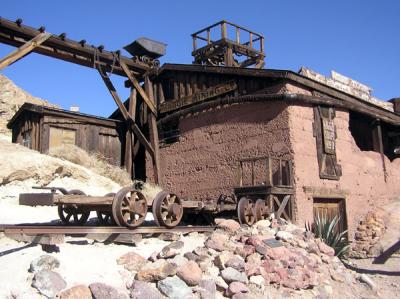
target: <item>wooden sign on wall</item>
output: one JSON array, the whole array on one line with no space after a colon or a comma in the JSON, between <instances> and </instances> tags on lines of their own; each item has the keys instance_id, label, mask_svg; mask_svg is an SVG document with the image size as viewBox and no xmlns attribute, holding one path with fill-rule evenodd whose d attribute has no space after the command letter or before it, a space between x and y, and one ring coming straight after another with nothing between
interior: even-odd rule
<instances>
[{"instance_id":1,"label":"wooden sign on wall","mask_svg":"<svg viewBox=\"0 0 400 299\"><path fill-rule=\"evenodd\" d=\"M229 81L229 82L221 84L214 86L202 91L194 93L192 95L173 100L162 103L159 108L160 112L163 113L178 109L198 102L224 94L237 89L237 85L235 81Z\"/></svg>"},{"instance_id":2,"label":"wooden sign on wall","mask_svg":"<svg viewBox=\"0 0 400 299\"><path fill-rule=\"evenodd\" d=\"M328 154L335 154L335 140L336 138L334 121L330 119L323 117L322 118L323 139L324 141L324 151Z\"/></svg>"}]
</instances>

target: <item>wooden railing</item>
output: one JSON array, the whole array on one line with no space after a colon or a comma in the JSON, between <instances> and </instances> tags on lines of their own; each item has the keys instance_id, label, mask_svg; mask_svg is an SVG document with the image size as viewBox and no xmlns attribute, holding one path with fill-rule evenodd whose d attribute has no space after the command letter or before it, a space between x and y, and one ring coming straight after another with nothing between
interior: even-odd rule
<instances>
[{"instance_id":1,"label":"wooden railing","mask_svg":"<svg viewBox=\"0 0 400 299\"><path fill-rule=\"evenodd\" d=\"M288 159L272 157L268 156L261 157L251 158L239 160L238 173L239 187L263 186L274 187L293 187L292 166L292 161ZM245 166L250 168L249 173L250 177L248 180L244 171ZM256 173L255 168L260 166L261 163L261 169L260 173Z\"/></svg>"},{"instance_id":2,"label":"wooden railing","mask_svg":"<svg viewBox=\"0 0 400 299\"><path fill-rule=\"evenodd\" d=\"M192 34L193 42L193 51L195 51L199 48L197 42L199 40L206 42L206 46L212 43L216 42L216 40L211 40L211 31L212 29L220 27L220 33L221 39L228 39L235 42L239 45L247 46L262 53L264 52L264 37L261 35L245 28L230 22L224 20L212 25ZM235 33L235 37L234 40L229 38L228 34L229 28L233 29ZM246 34L248 38L248 41L241 43L241 38L243 38L243 34L241 37L241 33ZM256 50L256 42L259 42L259 46Z\"/></svg>"}]
</instances>

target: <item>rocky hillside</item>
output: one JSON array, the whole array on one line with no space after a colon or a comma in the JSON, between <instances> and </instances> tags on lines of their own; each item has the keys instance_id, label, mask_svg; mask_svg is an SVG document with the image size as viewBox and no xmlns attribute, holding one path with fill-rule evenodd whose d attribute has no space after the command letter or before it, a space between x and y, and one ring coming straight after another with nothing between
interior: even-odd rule
<instances>
[{"instance_id":1,"label":"rocky hillside","mask_svg":"<svg viewBox=\"0 0 400 299\"><path fill-rule=\"evenodd\" d=\"M5 75L0 74L0 134L5 134L9 135L10 133L6 126L8 122L19 108L21 106L26 102L35 104L48 106L57 107L57 105L53 105L46 101L38 98L31 95L14 84L11 80L4 76Z\"/></svg>"}]
</instances>

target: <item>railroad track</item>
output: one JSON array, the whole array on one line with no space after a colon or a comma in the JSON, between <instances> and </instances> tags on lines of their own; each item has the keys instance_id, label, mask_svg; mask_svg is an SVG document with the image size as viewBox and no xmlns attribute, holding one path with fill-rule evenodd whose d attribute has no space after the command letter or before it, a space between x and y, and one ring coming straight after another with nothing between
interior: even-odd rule
<instances>
[{"instance_id":1,"label":"railroad track","mask_svg":"<svg viewBox=\"0 0 400 299\"><path fill-rule=\"evenodd\" d=\"M99 234L148 234L171 233L180 233L203 232L210 232L214 230L214 227L208 226L178 226L173 228L169 228L157 226L143 226L132 229L125 227L99 226L65 226L43 225L0 225L0 232L7 234L45 235L50 235L54 234L59 235L72 235Z\"/></svg>"}]
</instances>

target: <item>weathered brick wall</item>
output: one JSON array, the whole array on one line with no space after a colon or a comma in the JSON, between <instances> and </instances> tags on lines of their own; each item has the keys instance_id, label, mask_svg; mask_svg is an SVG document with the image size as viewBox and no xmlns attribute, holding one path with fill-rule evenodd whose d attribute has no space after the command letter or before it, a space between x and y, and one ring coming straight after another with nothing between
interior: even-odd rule
<instances>
[{"instance_id":1,"label":"weathered brick wall","mask_svg":"<svg viewBox=\"0 0 400 299\"><path fill-rule=\"evenodd\" d=\"M281 102L273 103L260 103L240 104L215 109L182 119L179 126L181 133L180 141L165 147L161 148L161 167L163 171L164 187L178 194L183 198L198 199L218 199L220 194L233 194L233 187L237 185L238 159L268 155L290 157L290 152L287 105ZM262 168L258 170L257 177L261 177Z\"/></svg>"}]
</instances>

